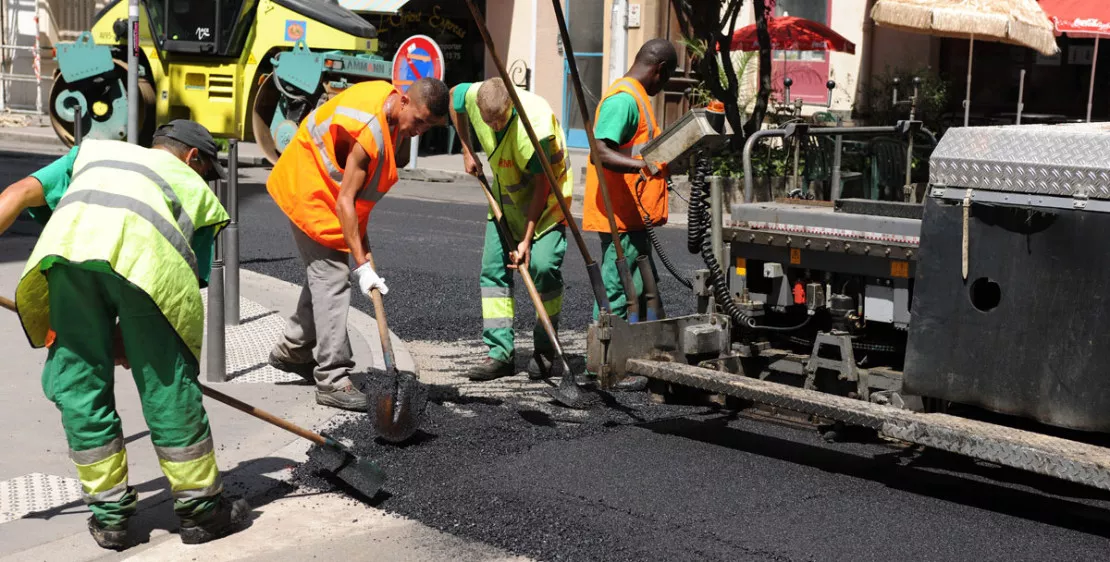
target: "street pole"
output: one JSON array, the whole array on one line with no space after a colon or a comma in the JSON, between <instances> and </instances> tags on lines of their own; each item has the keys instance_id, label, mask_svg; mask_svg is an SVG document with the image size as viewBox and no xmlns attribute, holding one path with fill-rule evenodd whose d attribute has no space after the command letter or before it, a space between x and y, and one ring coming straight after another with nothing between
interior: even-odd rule
<instances>
[{"instance_id":1,"label":"street pole","mask_svg":"<svg viewBox=\"0 0 1110 562\"><path fill-rule=\"evenodd\" d=\"M405 169L411 170L416 168L416 163L418 155L418 145L420 140L420 136L410 137L409 160L405 167Z\"/></svg>"},{"instance_id":2,"label":"street pole","mask_svg":"<svg viewBox=\"0 0 1110 562\"><path fill-rule=\"evenodd\" d=\"M127 137L129 143L138 144L139 102L138 71L140 42L139 21L140 0L129 0L128 14L129 18L128 51L128 79L127 86L128 120Z\"/></svg>"},{"instance_id":3,"label":"street pole","mask_svg":"<svg viewBox=\"0 0 1110 562\"><path fill-rule=\"evenodd\" d=\"M239 269L240 259L238 212L238 140L233 138L229 142L229 151L227 209L230 219L226 232L226 293L225 298L226 326L238 326L240 322L240 273Z\"/></svg>"},{"instance_id":4,"label":"street pole","mask_svg":"<svg viewBox=\"0 0 1110 562\"><path fill-rule=\"evenodd\" d=\"M1016 121L1017 126L1021 124L1022 115L1024 107L1023 98L1024 100L1024 89L1026 73L1025 69L1020 70L1020 76L1019 95L1017 108Z\"/></svg>"},{"instance_id":5,"label":"street pole","mask_svg":"<svg viewBox=\"0 0 1110 562\"><path fill-rule=\"evenodd\" d=\"M215 254L209 280L207 306L208 310L207 355L207 382L226 382L226 356L225 323L223 246L222 237L217 236L215 247ZM222 181L216 181L216 187L217 197L221 199L223 194Z\"/></svg>"}]
</instances>

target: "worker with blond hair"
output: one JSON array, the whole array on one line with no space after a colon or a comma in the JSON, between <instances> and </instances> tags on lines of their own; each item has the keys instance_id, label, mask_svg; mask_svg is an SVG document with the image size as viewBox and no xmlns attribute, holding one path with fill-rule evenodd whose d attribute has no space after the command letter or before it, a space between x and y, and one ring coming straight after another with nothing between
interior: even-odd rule
<instances>
[{"instance_id":1,"label":"worker with blond hair","mask_svg":"<svg viewBox=\"0 0 1110 562\"><path fill-rule=\"evenodd\" d=\"M551 186L502 79L495 78L483 82L457 84L452 91L451 118L461 138L469 140L472 129L490 163L493 195L499 202L516 247L508 247L501 241L491 212L487 217L480 281L483 322L483 341L489 348L487 360L466 373L471 380L491 380L515 374L513 270L525 266L535 283L546 311L556 329L562 307L564 285L561 268L566 250L565 218L556 197L561 197L569 206L572 192L573 181L564 132L550 107L544 99L527 91L516 90L526 114L554 171L558 185ZM538 320L534 327L534 351L527 370L531 379L550 375L555 350ZM478 156L465 141L463 147L465 172L476 176L484 173Z\"/></svg>"}]
</instances>

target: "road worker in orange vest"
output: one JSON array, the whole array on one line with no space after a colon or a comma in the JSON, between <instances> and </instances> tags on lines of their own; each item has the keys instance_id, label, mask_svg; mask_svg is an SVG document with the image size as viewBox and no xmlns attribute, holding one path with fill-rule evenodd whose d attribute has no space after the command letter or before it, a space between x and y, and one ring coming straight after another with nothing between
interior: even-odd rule
<instances>
[{"instance_id":1,"label":"road worker in orange vest","mask_svg":"<svg viewBox=\"0 0 1110 562\"><path fill-rule=\"evenodd\" d=\"M610 195L621 244L640 300L640 310L647 310L647 305L643 298L643 281L635 263L639 255L648 255L653 276L656 270L645 225L645 216L654 227L666 224L668 217L668 196L665 165L656 163L660 173L653 175L640 155L642 146L660 134L661 130L656 122L651 98L660 92L673 74L677 65L676 48L666 39L654 39L645 43L637 54L632 68L611 86L603 97L595 116L594 133L599 143L599 152L592 154L588 165L583 214L583 230L599 232L602 252L601 273L614 314L627 318L627 302L616 264L616 252L598 182L596 163L601 163ZM636 388L647 383L642 377L627 377L619 386ZM599 315L595 302L594 319Z\"/></svg>"},{"instance_id":2,"label":"road worker in orange vest","mask_svg":"<svg viewBox=\"0 0 1110 562\"><path fill-rule=\"evenodd\" d=\"M368 406L368 397L353 385L349 377L355 365L347 328L351 281L365 294L375 287L384 295L389 291L384 281L370 266L366 256L370 245L365 231L372 208L398 180L395 151L406 138L416 137L434 126L445 124L449 101L448 87L438 79L424 78L413 83L404 95L387 82L373 81L353 85L313 111L304 121L273 169L266 186L271 196L291 221L293 234L307 274L297 308L269 357L270 366L296 374L315 383L317 404L364 412ZM354 260L355 270L349 270L349 259Z\"/></svg>"}]
</instances>

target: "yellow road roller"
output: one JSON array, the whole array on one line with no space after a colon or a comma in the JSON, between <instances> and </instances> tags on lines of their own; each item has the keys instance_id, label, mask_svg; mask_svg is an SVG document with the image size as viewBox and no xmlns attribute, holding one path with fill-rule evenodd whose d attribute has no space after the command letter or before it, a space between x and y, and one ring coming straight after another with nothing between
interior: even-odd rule
<instances>
[{"instance_id":1,"label":"yellow road roller","mask_svg":"<svg viewBox=\"0 0 1110 562\"><path fill-rule=\"evenodd\" d=\"M327 0L142 0L140 14L139 91L140 143L148 144L157 126L181 117L203 123L215 136L256 141L271 162L275 162L305 116L332 96L355 83L368 80L391 80L391 63L376 55L378 45L376 28L359 15ZM126 140L127 127L127 0L113 0L96 14L92 28L72 42L57 44L58 67L48 103L54 130L65 145L72 146L75 115L80 115L85 138Z\"/></svg>"}]
</instances>

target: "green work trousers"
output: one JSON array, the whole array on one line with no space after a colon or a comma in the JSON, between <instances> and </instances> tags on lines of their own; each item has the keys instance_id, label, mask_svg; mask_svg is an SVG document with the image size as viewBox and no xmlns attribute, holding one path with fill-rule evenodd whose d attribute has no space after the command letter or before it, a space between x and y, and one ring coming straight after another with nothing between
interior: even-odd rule
<instances>
[{"instance_id":1,"label":"green work trousers","mask_svg":"<svg viewBox=\"0 0 1110 562\"><path fill-rule=\"evenodd\" d=\"M507 268L509 261L509 251L501 241L495 223L488 219L485 237L480 281L483 321L483 340L490 349L489 356L499 361L510 362L514 356L514 302L512 293L516 272ZM560 225L552 229L534 241L531 247L530 273L553 325L557 329L562 306L564 285L561 271L561 267L567 247L565 227ZM554 348L540 322L536 320L534 328L535 351L542 353L552 353Z\"/></svg>"},{"instance_id":2,"label":"green work trousers","mask_svg":"<svg viewBox=\"0 0 1110 562\"><path fill-rule=\"evenodd\" d=\"M116 320L160 465L171 486L175 511L182 519L202 515L215 506L222 489L207 418L198 381L198 363L148 295L104 266L95 271L89 267L55 262L46 272L49 290L50 323L57 336L47 358L42 379L43 391L59 410L73 462L82 483L85 499L96 518L104 525L119 525L136 511L137 494L128 484L128 468L120 417L115 408L113 335Z\"/></svg>"},{"instance_id":3,"label":"green work trousers","mask_svg":"<svg viewBox=\"0 0 1110 562\"><path fill-rule=\"evenodd\" d=\"M616 247L612 242L612 236L608 233L599 233L602 254L601 273L603 281L610 303L612 313L627 320L628 304L624 288L618 273ZM635 263L640 254L648 256L652 274L658 280L658 276L651 250L650 240L645 230L619 233L620 243L630 270L638 300L641 320L646 319L647 304L644 295L642 277ZM598 319L599 309L595 301L593 315L594 320Z\"/></svg>"}]
</instances>

